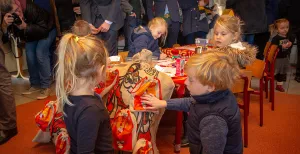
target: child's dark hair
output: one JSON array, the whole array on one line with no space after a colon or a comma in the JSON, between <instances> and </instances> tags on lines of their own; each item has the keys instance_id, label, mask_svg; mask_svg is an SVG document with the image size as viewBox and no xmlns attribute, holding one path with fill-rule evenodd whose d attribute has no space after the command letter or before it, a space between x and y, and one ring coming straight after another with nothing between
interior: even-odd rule
<instances>
[{"instance_id":1,"label":"child's dark hair","mask_svg":"<svg viewBox=\"0 0 300 154\"><path fill-rule=\"evenodd\" d=\"M83 20L77 20L74 24L72 28L72 33L78 36L86 36L90 34L91 34L91 30L88 22L87 22Z\"/></svg>"},{"instance_id":2,"label":"child's dark hair","mask_svg":"<svg viewBox=\"0 0 300 154\"><path fill-rule=\"evenodd\" d=\"M273 35L275 34L273 33L276 33L278 28L278 24L283 23L288 23L290 22L286 19L284 18L280 18L282 19L277 19L274 23L269 26L269 30L272 36Z\"/></svg>"}]
</instances>

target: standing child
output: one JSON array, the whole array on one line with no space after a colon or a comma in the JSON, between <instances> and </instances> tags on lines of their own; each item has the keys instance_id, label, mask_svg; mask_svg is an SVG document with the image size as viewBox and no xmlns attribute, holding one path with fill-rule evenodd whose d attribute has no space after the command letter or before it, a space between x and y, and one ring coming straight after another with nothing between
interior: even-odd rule
<instances>
[{"instance_id":1,"label":"standing child","mask_svg":"<svg viewBox=\"0 0 300 154\"><path fill-rule=\"evenodd\" d=\"M146 94L142 97L144 103L149 105L152 107L147 107L148 110L155 110L159 108L165 108L171 110L178 110L186 112L189 112L188 123L188 138L190 146L190 154L211 153L232 153L241 154L243 151L240 112L236 99L229 89L233 85L234 81L239 75L239 68L235 61L234 61L226 54L221 52L213 51L211 52L206 52L200 55L193 55L188 61L185 66L185 71L188 77L185 82L185 84L190 92L191 97L176 99L171 99L166 101L157 99L155 96Z\"/></svg>"},{"instance_id":2,"label":"standing child","mask_svg":"<svg viewBox=\"0 0 300 154\"><path fill-rule=\"evenodd\" d=\"M279 49L276 60L275 65L275 79L277 80L276 89L277 90L281 92L285 92L285 91L282 85L285 80L286 82L287 71L289 67L289 61L288 57L291 51L293 39L288 35L289 27L289 21L286 19L282 18L275 21L275 23L270 26L271 36L272 34L274 36L270 44L277 45Z\"/></svg>"},{"instance_id":3,"label":"standing child","mask_svg":"<svg viewBox=\"0 0 300 154\"><path fill-rule=\"evenodd\" d=\"M234 16L224 15L223 15L218 18L214 27L214 30L213 43L217 48L217 50L226 52L228 54L236 60L241 68L243 68L247 65L252 64L253 62L256 58L257 48L248 44L244 42L243 43L240 41L241 29L240 19Z\"/></svg>"},{"instance_id":4,"label":"standing child","mask_svg":"<svg viewBox=\"0 0 300 154\"><path fill-rule=\"evenodd\" d=\"M143 49L147 49L153 52L153 56L157 56L161 59L165 59L167 57L166 54L161 53L161 51L159 48L158 38L163 37L163 41L164 43L167 35L168 25L164 19L160 17L155 17L157 18L154 18L149 22L147 27L141 26L138 27L134 29L133 34L132 32L131 37L129 40L129 52L128 56L131 57L135 54L139 52Z\"/></svg>"},{"instance_id":5,"label":"standing child","mask_svg":"<svg viewBox=\"0 0 300 154\"><path fill-rule=\"evenodd\" d=\"M94 93L94 87L100 82L105 80L107 63L108 63L108 54L103 42L95 37L96 36L89 35L82 37L72 34L66 34L61 40L58 49L58 60L56 78L56 94L61 107L63 107L64 115L64 120L66 124L67 130L71 138L71 147L70 149L71 153L98 153L109 154L113 152L112 143L112 134L110 126L110 118L102 101L100 96Z\"/></svg>"}]
</instances>

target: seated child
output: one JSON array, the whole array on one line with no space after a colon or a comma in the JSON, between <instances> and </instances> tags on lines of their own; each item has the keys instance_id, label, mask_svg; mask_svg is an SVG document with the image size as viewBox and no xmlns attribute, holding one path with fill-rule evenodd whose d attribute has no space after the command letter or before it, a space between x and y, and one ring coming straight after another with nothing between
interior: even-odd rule
<instances>
[{"instance_id":1,"label":"seated child","mask_svg":"<svg viewBox=\"0 0 300 154\"><path fill-rule=\"evenodd\" d=\"M186 112L189 112L188 122L188 138L190 146L190 154L209 153L232 153L241 154L243 151L242 134L240 114L240 110L235 97L229 89L233 84L235 80L239 75L239 68L236 62L231 57L224 53L213 50L210 52L205 52L200 55L194 55L188 60L185 66L185 71L188 77L185 82L186 86L190 93L191 97L187 98L164 100L160 100L152 95L145 94L142 98L144 103L150 105L150 107L145 108L150 111L160 108L165 108L171 110L178 110Z\"/></svg>"},{"instance_id":2,"label":"seated child","mask_svg":"<svg viewBox=\"0 0 300 154\"><path fill-rule=\"evenodd\" d=\"M243 68L248 65L253 63L256 58L257 50L257 48L245 42L242 43L240 38L241 34L241 28L240 19L234 16L227 15L223 15L218 18L214 27L213 45L217 47L217 50L222 51L226 53L236 60L241 68Z\"/></svg>"},{"instance_id":3,"label":"seated child","mask_svg":"<svg viewBox=\"0 0 300 154\"><path fill-rule=\"evenodd\" d=\"M161 59L165 59L167 57L166 54L161 53L161 51L159 48L159 42L158 40L160 37L164 37L163 41L164 43L167 35L168 25L164 19L160 17L156 17L149 22L147 27L140 26L134 29L129 40L129 52L128 57L131 57L142 50L143 49L147 49L153 52L153 56L156 56Z\"/></svg>"},{"instance_id":4,"label":"seated child","mask_svg":"<svg viewBox=\"0 0 300 154\"><path fill-rule=\"evenodd\" d=\"M289 61L288 57L291 53L292 43L295 40L288 34L289 28L289 21L286 19L278 19L270 27L271 36L275 36L272 39L271 44L273 45L277 45L279 49L279 51L276 58L275 67L275 78L277 81L276 86L276 90L280 91L281 92L285 92L285 90L283 87L283 82L285 82L286 81L287 73L289 66Z\"/></svg>"}]
</instances>

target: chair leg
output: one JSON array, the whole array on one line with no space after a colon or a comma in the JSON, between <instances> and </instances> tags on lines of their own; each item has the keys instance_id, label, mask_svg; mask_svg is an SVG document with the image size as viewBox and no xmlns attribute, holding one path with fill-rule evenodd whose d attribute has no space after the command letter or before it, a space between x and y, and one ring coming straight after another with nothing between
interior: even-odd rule
<instances>
[{"instance_id":1,"label":"chair leg","mask_svg":"<svg viewBox=\"0 0 300 154\"><path fill-rule=\"evenodd\" d=\"M182 124L183 119L183 115L182 111L177 111L176 127L175 132L175 140L174 153L180 153L181 141Z\"/></svg>"},{"instance_id":2,"label":"chair leg","mask_svg":"<svg viewBox=\"0 0 300 154\"><path fill-rule=\"evenodd\" d=\"M244 147L248 147L248 119L247 112L248 111L244 110Z\"/></svg>"},{"instance_id":3,"label":"chair leg","mask_svg":"<svg viewBox=\"0 0 300 154\"><path fill-rule=\"evenodd\" d=\"M273 112L274 110L274 101L275 89L275 85L274 76L271 80L270 85L271 83L270 90L270 99L269 99L271 103L271 108Z\"/></svg>"},{"instance_id":4,"label":"chair leg","mask_svg":"<svg viewBox=\"0 0 300 154\"><path fill-rule=\"evenodd\" d=\"M263 79L260 79L259 95L260 99L260 125L262 128L263 124Z\"/></svg>"},{"instance_id":5,"label":"chair leg","mask_svg":"<svg viewBox=\"0 0 300 154\"><path fill-rule=\"evenodd\" d=\"M264 83L265 89L264 87L266 95L266 100L268 97L268 79L266 78L264 80L265 82Z\"/></svg>"}]
</instances>

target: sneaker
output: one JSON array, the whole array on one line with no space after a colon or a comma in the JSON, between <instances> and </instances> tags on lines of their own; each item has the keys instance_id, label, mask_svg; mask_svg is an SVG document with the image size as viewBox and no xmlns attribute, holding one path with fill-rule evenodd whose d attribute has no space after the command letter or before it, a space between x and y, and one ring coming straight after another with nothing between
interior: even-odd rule
<instances>
[{"instance_id":1,"label":"sneaker","mask_svg":"<svg viewBox=\"0 0 300 154\"><path fill-rule=\"evenodd\" d=\"M281 86L283 85L278 85L276 86L276 90L277 90L281 92L285 92L285 89Z\"/></svg>"},{"instance_id":2,"label":"sneaker","mask_svg":"<svg viewBox=\"0 0 300 154\"><path fill-rule=\"evenodd\" d=\"M41 90L40 88L31 87L26 91L21 94L23 95L27 95L37 92Z\"/></svg>"},{"instance_id":3,"label":"sneaker","mask_svg":"<svg viewBox=\"0 0 300 154\"><path fill-rule=\"evenodd\" d=\"M18 133L17 128L13 128L15 129L5 130L1 130L0 133L0 145L1 145L7 142L8 141Z\"/></svg>"},{"instance_id":4,"label":"sneaker","mask_svg":"<svg viewBox=\"0 0 300 154\"><path fill-rule=\"evenodd\" d=\"M37 99L40 100L47 98L49 95L50 97L50 89L48 88L44 88L46 89L42 89L40 92L39 96L37 96Z\"/></svg>"}]
</instances>

